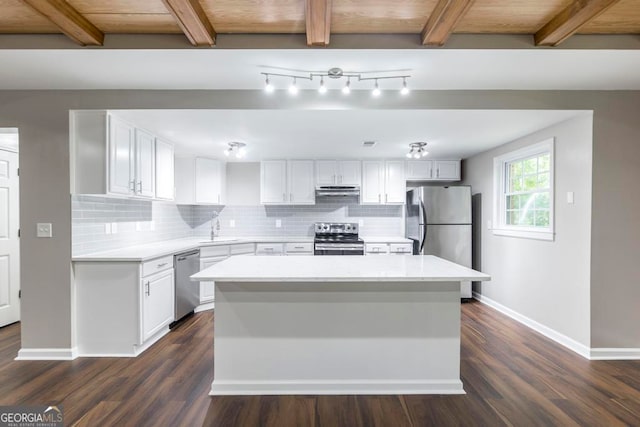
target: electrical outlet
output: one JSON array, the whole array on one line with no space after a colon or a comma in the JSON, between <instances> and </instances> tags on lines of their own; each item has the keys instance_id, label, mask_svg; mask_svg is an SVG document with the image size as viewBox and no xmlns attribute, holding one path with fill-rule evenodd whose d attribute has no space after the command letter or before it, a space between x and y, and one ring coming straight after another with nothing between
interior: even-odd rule
<instances>
[{"instance_id":1,"label":"electrical outlet","mask_svg":"<svg viewBox=\"0 0 640 427\"><path fill-rule=\"evenodd\" d=\"M229 227L231 228L235 228L236 224L235 220L234 219L230 219L229 222Z\"/></svg>"},{"instance_id":2,"label":"electrical outlet","mask_svg":"<svg viewBox=\"0 0 640 427\"><path fill-rule=\"evenodd\" d=\"M118 223L114 222L111 223L111 228L112 234L117 234L118 230Z\"/></svg>"},{"instance_id":3,"label":"electrical outlet","mask_svg":"<svg viewBox=\"0 0 640 427\"><path fill-rule=\"evenodd\" d=\"M52 236L52 224L50 223L37 223L37 237L40 238L51 238Z\"/></svg>"},{"instance_id":4,"label":"electrical outlet","mask_svg":"<svg viewBox=\"0 0 640 427\"><path fill-rule=\"evenodd\" d=\"M282 224L281 219L276 219L275 222L275 227L277 228L281 228Z\"/></svg>"},{"instance_id":5,"label":"electrical outlet","mask_svg":"<svg viewBox=\"0 0 640 427\"><path fill-rule=\"evenodd\" d=\"M111 223L105 223L105 235L109 235L112 234L111 225Z\"/></svg>"}]
</instances>

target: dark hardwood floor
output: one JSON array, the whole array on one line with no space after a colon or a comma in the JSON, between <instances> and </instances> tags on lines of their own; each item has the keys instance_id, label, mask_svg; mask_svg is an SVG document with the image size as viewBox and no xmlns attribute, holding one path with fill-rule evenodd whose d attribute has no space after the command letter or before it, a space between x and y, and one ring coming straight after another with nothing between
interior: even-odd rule
<instances>
[{"instance_id":1,"label":"dark hardwood floor","mask_svg":"<svg viewBox=\"0 0 640 427\"><path fill-rule=\"evenodd\" d=\"M640 361L588 361L503 315L477 302L463 304L461 371L466 395L452 396L276 396L208 397L213 373L213 313L206 312L195 315L137 358L78 359L70 362L14 361L20 342L20 327L18 323L0 329L0 405L21 404L63 404L66 425L94 426L424 426L640 426Z\"/></svg>"}]
</instances>

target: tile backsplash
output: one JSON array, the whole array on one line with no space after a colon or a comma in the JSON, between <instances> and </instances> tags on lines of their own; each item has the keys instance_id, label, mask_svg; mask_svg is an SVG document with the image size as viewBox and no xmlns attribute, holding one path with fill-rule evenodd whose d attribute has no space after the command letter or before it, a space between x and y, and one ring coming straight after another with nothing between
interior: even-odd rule
<instances>
[{"instance_id":1,"label":"tile backsplash","mask_svg":"<svg viewBox=\"0 0 640 427\"><path fill-rule=\"evenodd\" d=\"M176 205L170 202L151 201L109 198L100 196L74 195L72 199L72 229L73 255L79 255L121 247L187 237L209 236L213 211L217 212L220 223L220 236L313 236L313 223L322 221L333 222L362 222L360 234L374 236L400 236L404 234L403 206L376 206L319 201L316 205L282 206L199 206ZM275 226L278 221L281 227Z\"/></svg>"}]
</instances>

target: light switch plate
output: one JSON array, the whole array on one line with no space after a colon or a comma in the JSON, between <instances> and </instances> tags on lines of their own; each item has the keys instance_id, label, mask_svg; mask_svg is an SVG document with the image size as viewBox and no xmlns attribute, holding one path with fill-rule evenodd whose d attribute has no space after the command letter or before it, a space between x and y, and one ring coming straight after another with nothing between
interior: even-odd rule
<instances>
[{"instance_id":1,"label":"light switch plate","mask_svg":"<svg viewBox=\"0 0 640 427\"><path fill-rule=\"evenodd\" d=\"M281 228L282 224L281 219L276 219L275 222L275 227L277 228Z\"/></svg>"},{"instance_id":2,"label":"light switch plate","mask_svg":"<svg viewBox=\"0 0 640 427\"><path fill-rule=\"evenodd\" d=\"M37 237L40 238L51 238L52 236L52 224L50 223L37 223Z\"/></svg>"},{"instance_id":3,"label":"light switch plate","mask_svg":"<svg viewBox=\"0 0 640 427\"><path fill-rule=\"evenodd\" d=\"M574 204L574 192L570 191L568 192L567 193L567 203L570 204Z\"/></svg>"},{"instance_id":4,"label":"light switch plate","mask_svg":"<svg viewBox=\"0 0 640 427\"><path fill-rule=\"evenodd\" d=\"M111 223L105 223L105 235L110 235L112 233L111 228Z\"/></svg>"},{"instance_id":5,"label":"light switch plate","mask_svg":"<svg viewBox=\"0 0 640 427\"><path fill-rule=\"evenodd\" d=\"M114 222L111 223L111 228L112 234L117 234L118 230L118 223Z\"/></svg>"}]
</instances>

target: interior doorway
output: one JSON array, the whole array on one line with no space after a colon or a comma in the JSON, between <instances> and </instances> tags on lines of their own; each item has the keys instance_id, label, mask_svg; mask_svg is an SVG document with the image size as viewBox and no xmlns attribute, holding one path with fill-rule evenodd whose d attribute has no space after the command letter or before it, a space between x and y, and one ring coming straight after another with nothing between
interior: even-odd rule
<instances>
[{"instance_id":1,"label":"interior doorway","mask_svg":"<svg viewBox=\"0 0 640 427\"><path fill-rule=\"evenodd\" d=\"M19 139L18 130L14 128L0 128L0 327L20 320L20 273L19 220Z\"/></svg>"}]
</instances>

